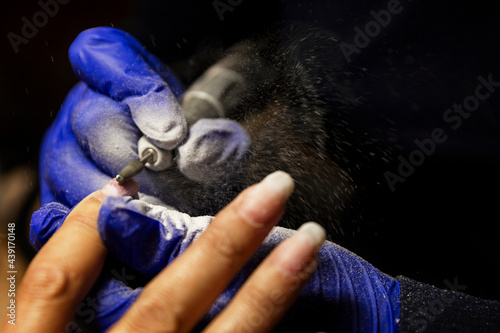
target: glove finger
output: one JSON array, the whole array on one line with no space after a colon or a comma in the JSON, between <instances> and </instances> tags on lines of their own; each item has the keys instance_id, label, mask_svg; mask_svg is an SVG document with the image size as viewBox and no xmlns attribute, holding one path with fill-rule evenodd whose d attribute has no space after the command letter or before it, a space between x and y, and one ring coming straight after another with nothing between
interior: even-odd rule
<instances>
[{"instance_id":1,"label":"glove finger","mask_svg":"<svg viewBox=\"0 0 500 333\"><path fill-rule=\"evenodd\" d=\"M154 70L167 84L170 89L176 98L179 99L183 94L185 89L181 82L165 64L161 61L154 55L146 51L142 47L142 55L146 61Z\"/></svg>"},{"instance_id":2,"label":"glove finger","mask_svg":"<svg viewBox=\"0 0 500 333\"><path fill-rule=\"evenodd\" d=\"M85 84L79 83L69 93L60 110L54 123L47 132L42 142L40 153L41 199L41 205L55 201L60 202L67 206L71 207L75 205L92 192L102 188L111 178L101 170L85 155L71 129L70 118L74 108L81 100L87 88Z\"/></svg>"},{"instance_id":3,"label":"glove finger","mask_svg":"<svg viewBox=\"0 0 500 333\"><path fill-rule=\"evenodd\" d=\"M72 130L84 152L95 162L97 166L110 176L116 175L130 160L138 158L137 153L137 143L141 135L123 104L119 103L114 100L91 89L86 89L82 95L80 101L76 103L70 120Z\"/></svg>"},{"instance_id":4,"label":"glove finger","mask_svg":"<svg viewBox=\"0 0 500 333\"><path fill-rule=\"evenodd\" d=\"M181 145L178 149L177 163L180 171L189 179L202 183L210 183L214 182L222 177L233 176L245 166L245 160L250 144L250 138L244 129L235 122L228 119L200 119L189 129L189 136L186 142Z\"/></svg>"},{"instance_id":5,"label":"glove finger","mask_svg":"<svg viewBox=\"0 0 500 333\"><path fill-rule=\"evenodd\" d=\"M143 46L129 34L117 29L104 27L87 30L81 33L72 44L69 51L70 60L77 76L89 85L101 93L127 105L136 124L143 133L154 143L159 147L165 149L173 149L183 140L187 132L187 125L176 97L167 84L153 69L151 65L156 66L164 72L165 67L159 67L159 61L144 50Z\"/></svg>"},{"instance_id":6,"label":"glove finger","mask_svg":"<svg viewBox=\"0 0 500 333\"><path fill-rule=\"evenodd\" d=\"M121 261L150 279L161 271L169 262L182 253L199 235L209 224L211 217L205 216L193 218L186 214L160 206L153 205L129 198L117 197L108 197L104 201L99 214L98 227L100 235L109 251Z\"/></svg>"},{"instance_id":7,"label":"glove finger","mask_svg":"<svg viewBox=\"0 0 500 333\"><path fill-rule=\"evenodd\" d=\"M62 224L65 218L70 211L70 209L60 203L52 202L44 205L42 207L33 213L30 224L30 241L33 247L39 250L59 228Z\"/></svg>"},{"instance_id":8,"label":"glove finger","mask_svg":"<svg viewBox=\"0 0 500 333\"><path fill-rule=\"evenodd\" d=\"M87 297L77 306L76 319L92 332L103 332L108 330L112 325L118 321L139 296L142 291L142 288L133 289L128 286L128 279L132 279L136 277L127 275L126 271L119 272L113 268L110 273L102 274Z\"/></svg>"}]
</instances>

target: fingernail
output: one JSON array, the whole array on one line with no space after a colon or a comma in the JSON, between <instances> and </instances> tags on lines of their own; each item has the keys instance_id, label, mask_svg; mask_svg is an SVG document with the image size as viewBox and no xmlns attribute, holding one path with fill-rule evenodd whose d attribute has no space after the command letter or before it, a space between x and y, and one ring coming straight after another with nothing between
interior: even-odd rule
<instances>
[{"instance_id":1,"label":"fingernail","mask_svg":"<svg viewBox=\"0 0 500 333\"><path fill-rule=\"evenodd\" d=\"M311 246L315 247L315 251L319 249L325 240L326 238L326 232L322 226L315 222L307 222L302 225L297 231L297 237L302 237L300 238L307 239L311 244Z\"/></svg>"},{"instance_id":2,"label":"fingernail","mask_svg":"<svg viewBox=\"0 0 500 333\"><path fill-rule=\"evenodd\" d=\"M280 252L276 263L279 269L287 275L291 275L295 276L301 272L312 273L308 268L316 268L316 262L311 262L314 258L315 255L321 247L326 238L326 232L320 225L314 222L309 222L302 225L297 231L295 235L291 237L287 243L285 248Z\"/></svg>"},{"instance_id":3,"label":"fingernail","mask_svg":"<svg viewBox=\"0 0 500 333\"><path fill-rule=\"evenodd\" d=\"M102 201L106 196L132 196L138 193L140 186L138 181L132 178L123 183L118 183L115 178L111 179L99 192L96 197Z\"/></svg>"},{"instance_id":4,"label":"fingernail","mask_svg":"<svg viewBox=\"0 0 500 333\"><path fill-rule=\"evenodd\" d=\"M294 182L290 175L282 171L278 171L269 175L254 187L250 189L244 198L238 209L239 214L248 222L259 227L266 225L269 220L284 204L293 191L294 187Z\"/></svg>"}]
</instances>

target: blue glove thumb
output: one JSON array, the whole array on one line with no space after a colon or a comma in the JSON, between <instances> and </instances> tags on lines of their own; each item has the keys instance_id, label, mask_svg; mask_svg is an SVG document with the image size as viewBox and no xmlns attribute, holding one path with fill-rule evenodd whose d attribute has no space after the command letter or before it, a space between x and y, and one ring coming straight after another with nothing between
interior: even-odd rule
<instances>
[{"instance_id":1,"label":"blue glove thumb","mask_svg":"<svg viewBox=\"0 0 500 333\"><path fill-rule=\"evenodd\" d=\"M204 231L213 217L205 216L193 218L186 214L160 206L149 204L145 202L122 197L107 197L101 207L98 222L98 230L103 241L110 252L119 260L143 275L147 278L151 278L158 274L169 262L178 256Z\"/></svg>"},{"instance_id":2,"label":"blue glove thumb","mask_svg":"<svg viewBox=\"0 0 500 333\"><path fill-rule=\"evenodd\" d=\"M246 165L248 149L250 145L250 138L244 129L237 123L228 119L207 119L199 119L189 130L189 136L185 143L178 147L177 162L179 169L187 178L200 183L213 183L227 176L235 178Z\"/></svg>"}]
</instances>

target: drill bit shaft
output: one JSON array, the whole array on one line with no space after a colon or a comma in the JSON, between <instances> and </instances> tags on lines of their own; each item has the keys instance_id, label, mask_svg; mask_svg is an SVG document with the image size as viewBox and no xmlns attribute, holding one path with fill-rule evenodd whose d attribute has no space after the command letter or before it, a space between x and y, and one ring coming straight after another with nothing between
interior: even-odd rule
<instances>
[{"instance_id":1,"label":"drill bit shaft","mask_svg":"<svg viewBox=\"0 0 500 333\"><path fill-rule=\"evenodd\" d=\"M144 169L144 165L149 162L154 162L156 152L152 149L148 149L145 153L140 160L135 159L130 162L126 167L121 170L115 178L120 184L125 182L138 174Z\"/></svg>"}]
</instances>

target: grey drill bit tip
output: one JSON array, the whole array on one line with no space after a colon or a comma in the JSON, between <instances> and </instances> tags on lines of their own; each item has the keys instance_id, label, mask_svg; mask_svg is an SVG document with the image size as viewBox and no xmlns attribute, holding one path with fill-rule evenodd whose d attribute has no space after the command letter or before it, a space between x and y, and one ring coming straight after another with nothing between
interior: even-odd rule
<instances>
[{"instance_id":1,"label":"grey drill bit tip","mask_svg":"<svg viewBox=\"0 0 500 333\"><path fill-rule=\"evenodd\" d=\"M144 169L144 165L149 162L154 164L157 158L157 154L155 150L148 148L143 153L142 158L138 160L136 159L129 162L127 166L122 169L115 178L120 184L125 182L140 173Z\"/></svg>"}]
</instances>

